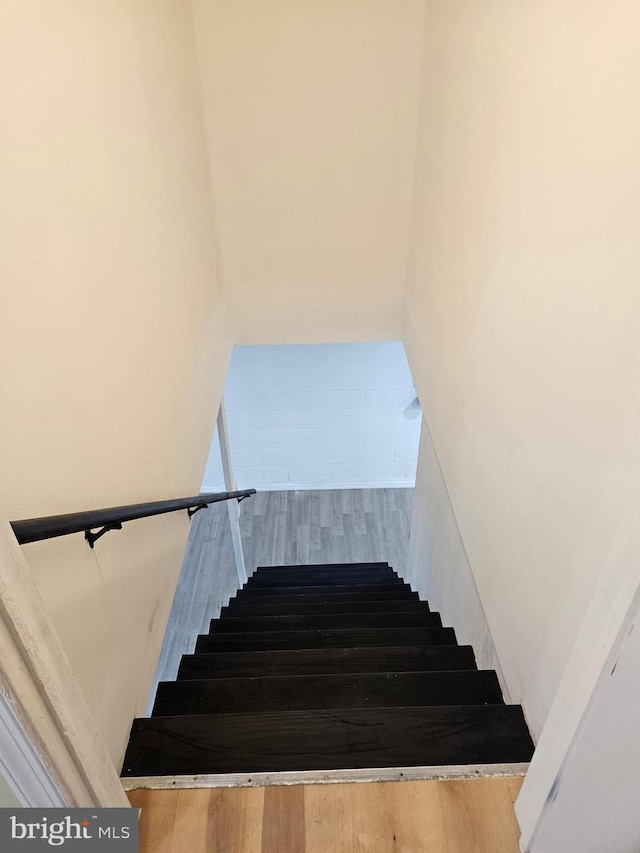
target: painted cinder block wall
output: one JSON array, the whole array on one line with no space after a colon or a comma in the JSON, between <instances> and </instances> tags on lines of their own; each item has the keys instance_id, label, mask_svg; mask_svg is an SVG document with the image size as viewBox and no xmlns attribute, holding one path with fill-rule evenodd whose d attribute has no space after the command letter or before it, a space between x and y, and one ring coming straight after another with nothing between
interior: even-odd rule
<instances>
[{"instance_id":1,"label":"painted cinder block wall","mask_svg":"<svg viewBox=\"0 0 640 853\"><path fill-rule=\"evenodd\" d=\"M240 488L256 487L261 490L328 488L412 487L415 482L421 415L402 342L390 342L285 346L235 346L224 391L234 478ZM215 491L223 489L219 444L215 433L201 491Z\"/></svg>"}]
</instances>

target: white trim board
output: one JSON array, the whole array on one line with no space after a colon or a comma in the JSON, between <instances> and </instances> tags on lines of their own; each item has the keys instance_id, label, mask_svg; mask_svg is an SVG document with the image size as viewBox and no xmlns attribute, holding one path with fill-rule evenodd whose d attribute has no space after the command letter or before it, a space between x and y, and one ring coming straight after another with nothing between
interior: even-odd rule
<instances>
[{"instance_id":1,"label":"white trim board","mask_svg":"<svg viewBox=\"0 0 640 853\"><path fill-rule=\"evenodd\" d=\"M28 566L7 519L0 518L0 693L4 710L2 735L12 745L4 754L3 770L29 806L38 807L61 803L70 807L130 807L123 788L50 618L35 586Z\"/></svg>"},{"instance_id":2,"label":"white trim board","mask_svg":"<svg viewBox=\"0 0 640 853\"><path fill-rule=\"evenodd\" d=\"M7 783L22 805L26 807L64 807L65 803L64 799L21 726L6 697L0 694L0 770Z\"/></svg>"},{"instance_id":3,"label":"white trim board","mask_svg":"<svg viewBox=\"0 0 640 853\"><path fill-rule=\"evenodd\" d=\"M227 500L226 504L228 513L235 563L240 588L248 580L243 551L239 520L240 516L240 503L235 500ZM231 459L225 408L223 399L220 405L217 418L217 426L222 467L225 487L225 491L236 491L233 476L232 461Z\"/></svg>"},{"instance_id":4,"label":"white trim board","mask_svg":"<svg viewBox=\"0 0 640 853\"><path fill-rule=\"evenodd\" d=\"M288 491L345 490L368 489L397 488L414 488L415 480L396 480L394 481L356 481L312 483L294 483L290 482L276 483L244 484L238 485L239 489L254 488L259 492L272 491Z\"/></svg>"},{"instance_id":5,"label":"white trim board","mask_svg":"<svg viewBox=\"0 0 640 853\"><path fill-rule=\"evenodd\" d=\"M454 780L495 777L518 777L526 775L529 763L428 766L285 772L270 772L223 774L133 777L126 777L121 780L125 790L147 789L156 790L197 788L283 786L305 784L328 784L360 782Z\"/></svg>"},{"instance_id":6,"label":"white trim board","mask_svg":"<svg viewBox=\"0 0 640 853\"><path fill-rule=\"evenodd\" d=\"M531 762L531 767L516 803L515 810L522 832L520 843L523 852L534 849L537 832L562 781L565 768L569 762L587 714L601 692L606 689L607 675L625 638L628 624L632 621L640 601L640 567L636 556L640 551L640 528L637 523L640 500L640 490L628 504L582 625Z\"/></svg>"}]
</instances>

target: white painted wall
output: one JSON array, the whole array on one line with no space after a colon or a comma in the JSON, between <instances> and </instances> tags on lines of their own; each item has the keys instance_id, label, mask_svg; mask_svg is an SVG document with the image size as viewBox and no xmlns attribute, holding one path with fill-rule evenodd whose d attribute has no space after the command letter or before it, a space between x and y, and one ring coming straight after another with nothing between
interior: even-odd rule
<instances>
[{"instance_id":1,"label":"white painted wall","mask_svg":"<svg viewBox=\"0 0 640 853\"><path fill-rule=\"evenodd\" d=\"M234 476L239 488L278 489L383 487L410 487L414 486L421 418L414 401L415 392L402 343L393 342L286 346L235 346L224 390ZM224 489L217 433L213 440L201 491L216 491Z\"/></svg>"},{"instance_id":2,"label":"white painted wall","mask_svg":"<svg viewBox=\"0 0 640 853\"><path fill-rule=\"evenodd\" d=\"M523 702L535 735L542 730L599 577L612 546L621 512L640 480L639 423L640 309L638 225L640 221L640 97L639 8L637 2L552 0L515 4L506 0L427 0L423 75L406 311L406 348L466 553L513 700Z\"/></svg>"},{"instance_id":3,"label":"white painted wall","mask_svg":"<svg viewBox=\"0 0 640 853\"><path fill-rule=\"evenodd\" d=\"M421 433L417 475L414 495L410 544L405 578L423 599L428 599L433 609L442 614L444 624L454 626L458 643L473 645L478 667L482 669L494 669L497 673L505 700L512 701L496 650L446 485L427 425L423 421Z\"/></svg>"},{"instance_id":4,"label":"white painted wall","mask_svg":"<svg viewBox=\"0 0 640 853\"><path fill-rule=\"evenodd\" d=\"M220 444L217 426L216 427L212 439L200 490L201 493L208 492L220 492L225 490L224 475L222 464ZM235 478L235 471L233 475Z\"/></svg>"},{"instance_id":5,"label":"white painted wall","mask_svg":"<svg viewBox=\"0 0 640 853\"><path fill-rule=\"evenodd\" d=\"M401 335L420 64L424 0L193 0L208 137L209 160L215 197L223 283L232 309L237 344L301 343L399 339Z\"/></svg>"},{"instance_id":6,"label":"white painted wall","mask_svg":"<svg viewBox=\"0 0 640 853\"><path fill-rule=\"evenodd\" d=\"M640 488L621 510L621 517L616 534L554 700L516 805L516 813L522 830L521 849L544 853L536 843L537 834L548 822L550 808L558 791L564 788L567 769L573 760L592 710L604 700L610 688L610 676L627 638L630 628L637 620L640 603L640 528L638 524L640 509ZM629 781L624 772L606 773L603 765L594 766L594 773L607 787L607 797L624 802L628 796ZM617 731L621 745L628 743L630 751L634 740L622 725L618 727L619 710L611 713L611 727ZM566 835L555 816L556 835L553 850ZM631 678L626 688L637 693L640 680ZM553 832L546 830L545 835L548 841L553 837ZM573 789L570 783L568 797L570 803ZM608 817L602 822L608 827Z\"/></svg>"},{"instance_id":7,"label":"white painted wall","mask_svg":"<svg viewBox=\"0 0 640 853\"><path fill-rule=\"evenodd\" d=\"M638 806L638 768L636 759L640 752L640 705L638 701L638 687L640 680L640 598L636 598L633 613L614 656L609 661L593 701L581 726L580 733L573 746L534 840L523 849L531 853L630 853L640 849L640 810Z\"/></svg>"},{"instance_id":8,"label":"white painted wall","mask_svg":"<svg viewBox=\"0 0 640 853\"><path fill-rule=\"evenodd\" d=\"M217 286L213 226L190 4L181 0L59 0L53 3L19 0L0 4L0 51L4 84L0 93L0 279L2 290L0 317L0 512L11 520L188 495L198 492L231 346L226 311ZM80 535L25 546L23 552L114 763L119 766L133 715L144 713L189 529L186 513L133 522L101 539L92 552Z\"/></svg>"}]
</instances>

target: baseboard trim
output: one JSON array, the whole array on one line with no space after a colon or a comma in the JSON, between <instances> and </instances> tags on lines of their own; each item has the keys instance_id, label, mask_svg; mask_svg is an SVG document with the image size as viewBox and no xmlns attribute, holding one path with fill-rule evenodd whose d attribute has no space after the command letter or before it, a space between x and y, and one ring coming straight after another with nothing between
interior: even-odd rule
<instances>
[{"instance_id":1,"label":"baseboard trim","mask_svg":"<svg viewBox=\"0 0 640 853\"><path fill-rule=\"evenodd\" d=\"M283 786L305 784L323 784L394 781L437 781L495 777L520 777L526 775L530 763L491 764L430 766L317 771L241 773L233 774L126 777L121 780L125 790L148 789L157 790L224 787L248 787Z\"/></svg>"},{"instance_id":2,"label":"baseboard trim","mask_svg":"<svg viewBox=\"0 0 640 853\"><path fill-rule=\"evenodd\" d=\"M373 489L390 488L415 488L415 480L405 480L375 481L356 481L313 483L293 483L289 482L277 483L253 483L246 485L238 483L238 489L255 488L260 492L283 491L306 491L329 490ZM221 491L224 487L202 485L201 493Z\"/></svg>"}]
</instances>

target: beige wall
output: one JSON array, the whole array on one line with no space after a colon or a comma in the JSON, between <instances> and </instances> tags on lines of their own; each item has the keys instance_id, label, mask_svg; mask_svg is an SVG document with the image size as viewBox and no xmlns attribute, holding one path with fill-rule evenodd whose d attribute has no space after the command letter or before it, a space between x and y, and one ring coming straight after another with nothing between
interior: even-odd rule
<instances>
[{"instance_id":1,"label":"beige wall","mask_svg":"<svg viewBox=\"0 0 640 853\"><path fill-rule=\"evenodd\" d=\"M406 315L406 342L411 365L468 556L513 699L524 703L535 733L541 729L625 505L640 476L639 414L640 310L638 227L640 220L640 105L637 3L553 0L518 5L504 0L427 0L423 79Z\"/></svg>"},{"instance_id":2,"label":"beige wall","mask_svg":"<svg viewBox=\"0 0 640 853\"><path fill-rule=\"evenodd\" d=\"M401 331L411 179L417 115L423 0L294 0L194 0L194 5L224 283L232 307L238 343L278 343L396 339Z\"/></svg>"},{"instance_id":3,"label":"beige wall","mask_svg":"<svg viewBox=\"0 0 640 853\"><path fill-rule=\"evenodd\" d=\"M506 703L512 701L496 650L465 547L427 424L423 418L420 436L419 459L413 501L411 532L405 579L424 599L428 599L433 609L440 611L444 624L454 627L458 643L472 645L478 668L496 670Z\"/></svg>"},{"instance_id":4,"label":"beige wall","mask_svg":"<svg viewBox=\"0 0 640 853\"><path fill-rule=\"evenodd\" d=\"M505 0L427 0L422 87L420 91L423 0L333 2L194 0L204 111L201 104L190 8L186 1L8 0L0 12L2 70L0 156L0 411L0 503L11 519L184 494L198 489L231 345L226 310L217 286L216 243L238 343L396 339L404 321L408 353L457 525L512 696L524 702L535 733L542 726L625 503L640 473L638 422L639 314L637 224L640 219L638 8L631 0L514 4ZM78 537L29 546L26 555L115 762L121 758L130 718L144 708L187 532L182 515L131 524L90 551ZM413 191L407 298L403 305L412 181Z\"/></svg>"},{"instance_id":5,"label":"beige wall","mask_svg":"<svg viewBox=\"0 0 640 853\"><path fill-rule=\"evenodd\" d=\"M198 492L230 349L229 334L217 285L205 149L190 6L183 0L58 0L48 3L17 0L1 4L0 27L2 66L0 157L0 374L0 505L11 519L192 494ZM79 536L26 546L26 557L114 761L119 764L132 716L144 710L188 530L185 514L133 523L101 540L92 553Z\"/></svg>"}]
</instances>

